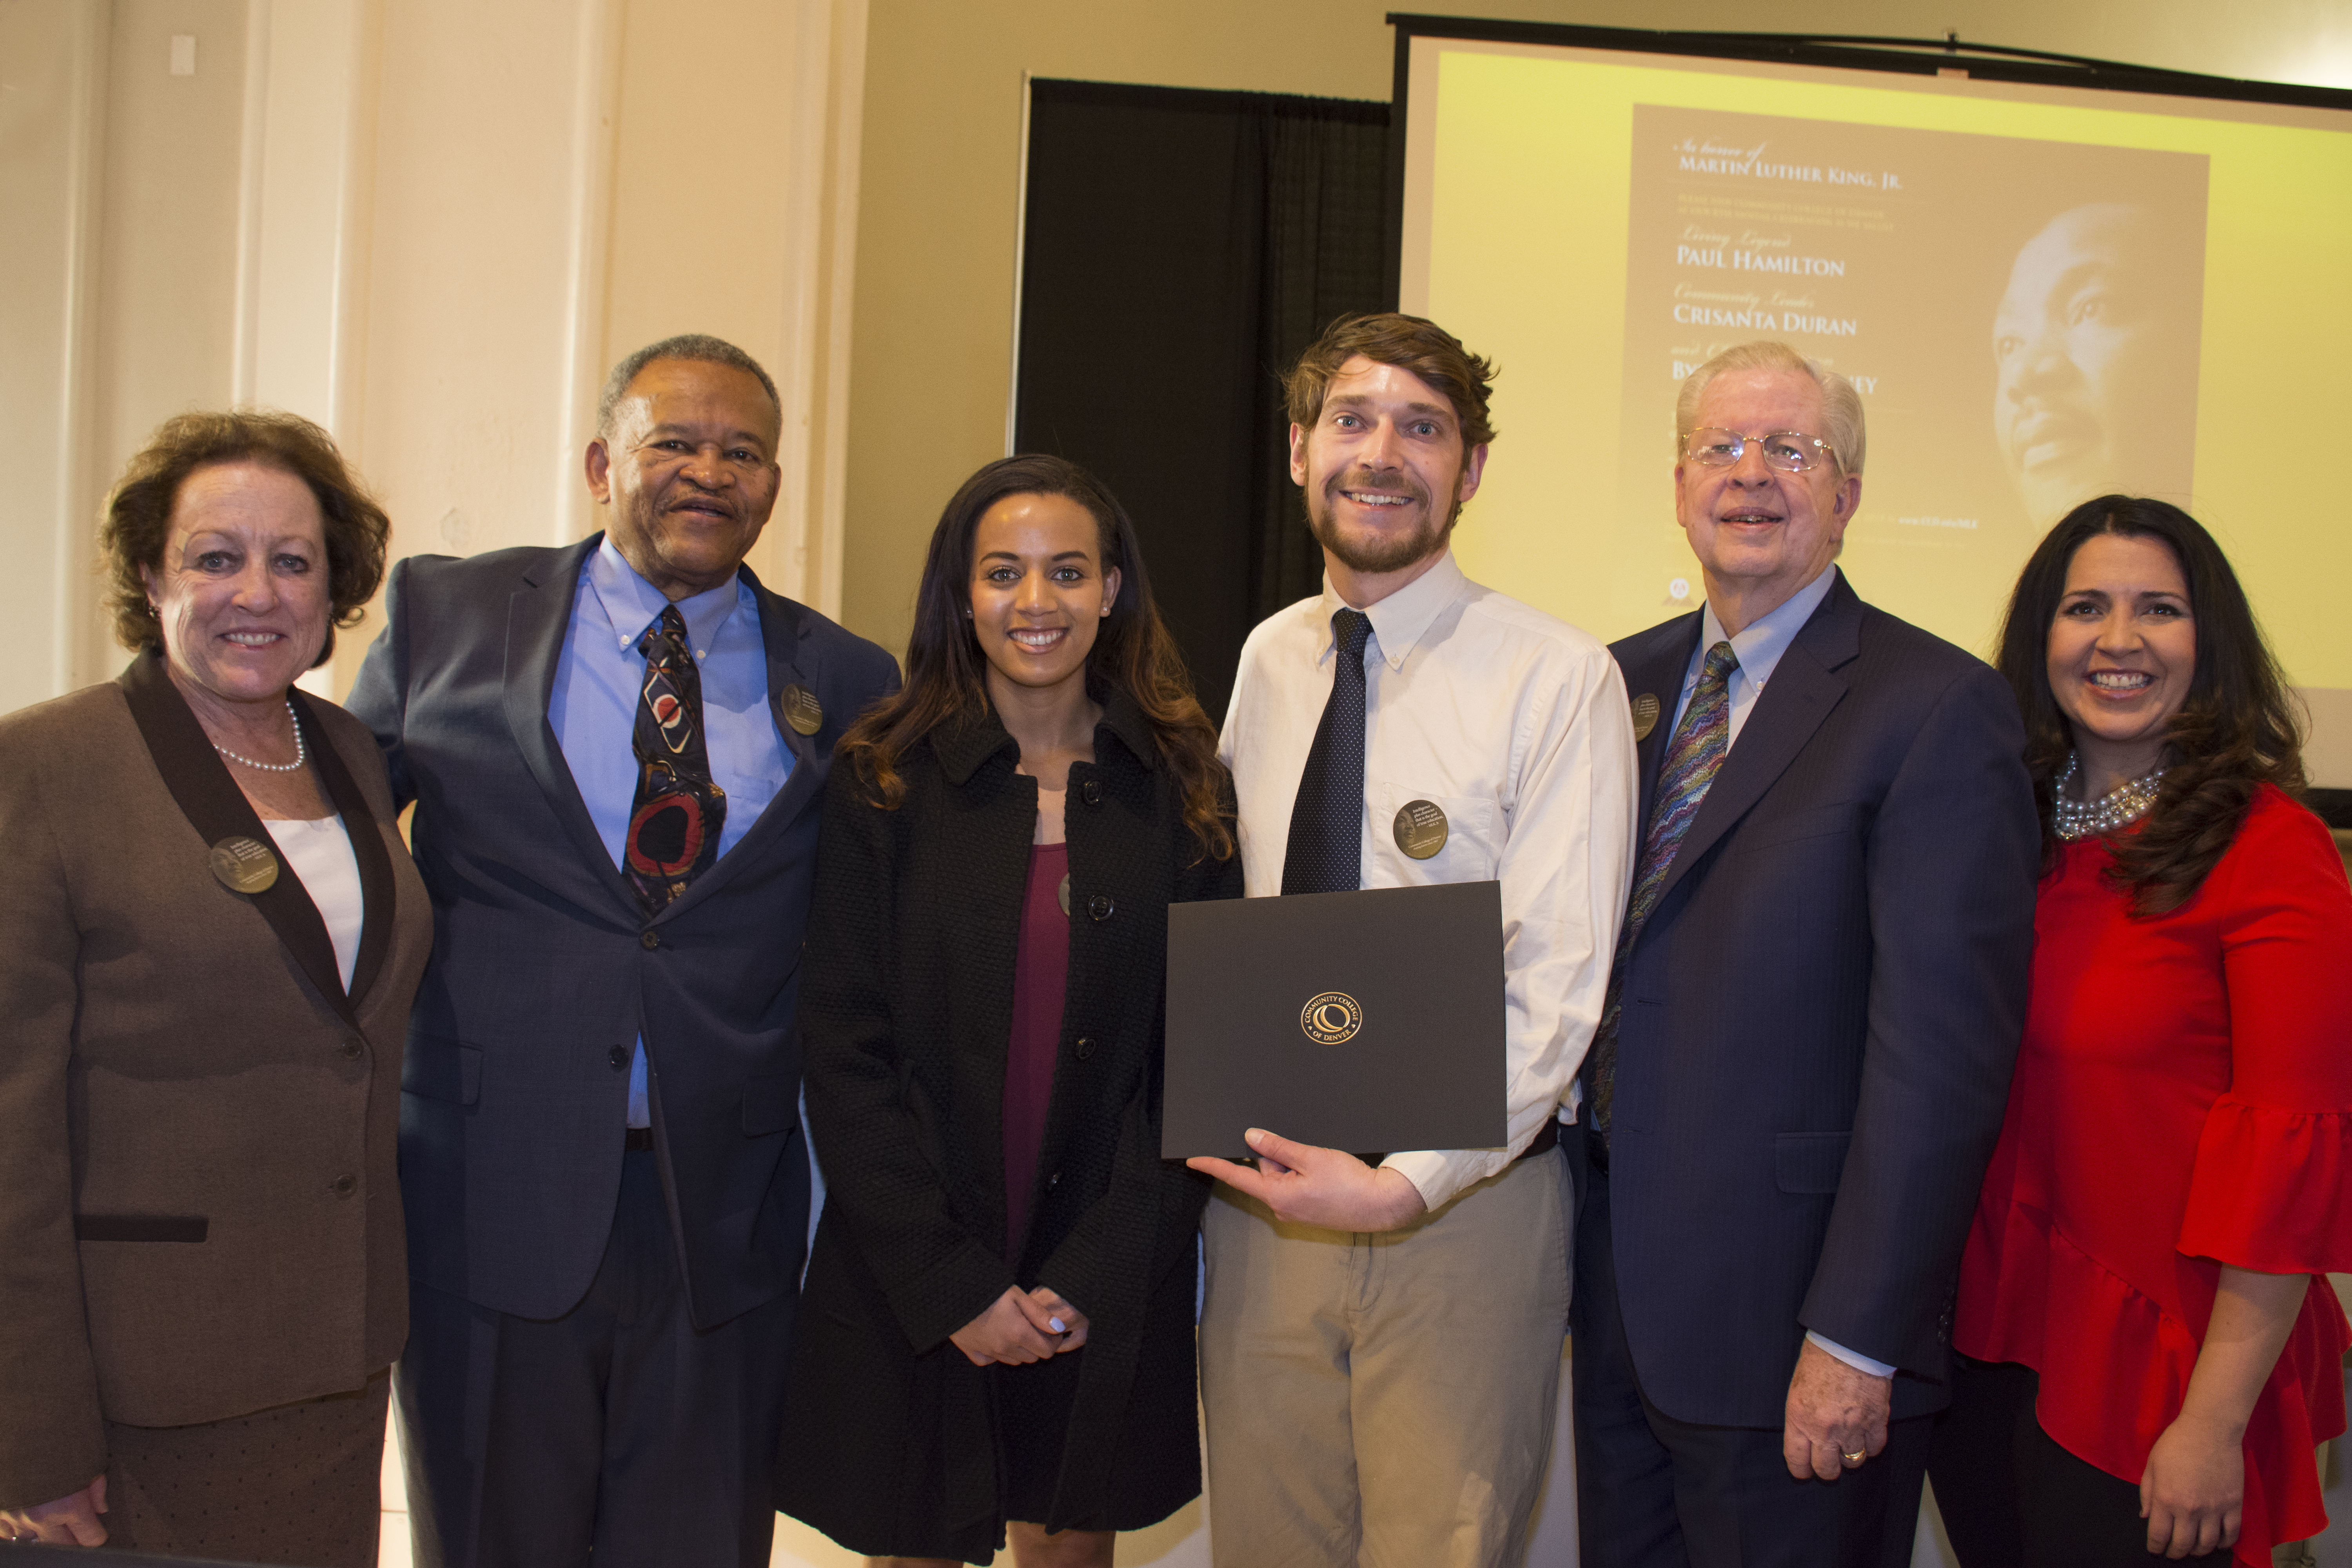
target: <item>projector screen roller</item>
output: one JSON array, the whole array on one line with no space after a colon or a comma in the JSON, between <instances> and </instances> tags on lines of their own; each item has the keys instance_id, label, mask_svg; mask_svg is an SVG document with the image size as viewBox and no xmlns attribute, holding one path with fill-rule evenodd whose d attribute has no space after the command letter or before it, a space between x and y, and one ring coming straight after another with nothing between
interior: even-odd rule
<instances>
[{"instance_id":1,"label":"projector screen roller","mask_svg":"<svg viewBox=\"0 0 2352 1568\"><path fill-rule=\"evenodd\" d=\"M1778 338L1853 380L1868 415L1862 503L1840 562L1864 597L1971 650L1989 654L2016 572L2048 526L2077 501L2118 489L2182 504L2222 540L2315 724L2308 761L2318 785L2352 787L2352 649L2342 605L2352 580L2352 532L2326 512L2345 444L2344 367L2352 360L2352 110L2259 102L1940 76L1406 32L1400 300L1498 362L1496 453L1455 538L1466 571L1609 639L1698 605L1697 570L1673 517L1674 400L1682 378L1725 346Z\"/></svg>"}]
</instances>

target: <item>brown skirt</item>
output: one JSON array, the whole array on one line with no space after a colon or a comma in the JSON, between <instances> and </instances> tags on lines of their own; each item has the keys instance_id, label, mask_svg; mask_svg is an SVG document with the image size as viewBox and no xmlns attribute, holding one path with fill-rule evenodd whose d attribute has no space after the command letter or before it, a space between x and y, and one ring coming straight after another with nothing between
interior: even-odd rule
<instances>
[{"instance_id":1,"label":"brown skirt","mask_svg":"<svg viewBox=\"0 0 2352 1568\"><path fill-rule=\"evenodd\" d=\"M389 1385L388 1372L379 1372L358 1390L201 1425L158 1428L107 1423L107 1547L152 1553L308 1568L376 1568L381 1510L380 1476Z\"/></svg>"}]
</instances>

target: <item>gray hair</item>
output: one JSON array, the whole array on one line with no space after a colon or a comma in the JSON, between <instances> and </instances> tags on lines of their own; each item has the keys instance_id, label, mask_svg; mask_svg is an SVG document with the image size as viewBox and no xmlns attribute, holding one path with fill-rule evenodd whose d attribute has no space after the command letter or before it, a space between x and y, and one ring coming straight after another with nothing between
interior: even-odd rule
<instances>
[{"instance_id":1,"label":"gray hair","mask_svg":"<svg viewBox=\"0 0 2352 1568\"><path fill-rule=\"evenodd\" d=\"M649 364L656 361L674 360L719 364L743 371L756 379L777 411L779 427L782 420L781 399L772 378L754 358L732 343L709 334L689 333L667 338L635 351L616 364L604 383L597 408L596 436L599 440L610 438L614 413L636 376Z\"/></svg>"},{"instance_id":2,"label":"gray hair","mask_svg":"<svg viewBox=\"0 0 2352 1568\"><path fill-rule=\"evenodd\" d=\"M1719 374L1734 372L1794 373L1811 377L1822 392L1824 429L1817 434L1829 444L1842 475L1857 477L1863 473L1866 443L1864 408L1859 395L1848 379L1805 357L1785 342L1760 341L1732 346L1703 364L1682 383L1675 411L1677 454L1696 426L1698 407L1706 386Z\"/></svg>"}]
</instances>

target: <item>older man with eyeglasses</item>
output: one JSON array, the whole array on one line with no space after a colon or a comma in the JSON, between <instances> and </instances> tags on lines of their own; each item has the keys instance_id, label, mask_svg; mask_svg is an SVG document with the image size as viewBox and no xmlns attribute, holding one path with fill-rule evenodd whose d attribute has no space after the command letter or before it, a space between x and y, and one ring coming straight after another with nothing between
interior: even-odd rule
<instances>
[{"instance_id":1,"label":"older man with eyeglasses","mask_svg":"<svg viewBox=\"0 0 2352 1568\"><path fill-rule=\"evenodd\" d=\"M1908 1564L1933 1412L1945 1404L1950 1291L1965 1229L2001 1119L2024 1004L2039 837L2014 704L1994 671L1969 654L1864 603L1834 563L1862 494L1864 418L1852 384L1778 342L1728 349L1684 383L1677 408L1676 512L1705 577L1705 607L1612 646L1635 711L1643 835L1602 1019L1583 1071L1587 1115L1570 1157L1580 1196L1571 1325L1580 1524L1585 1568Z\"/></svg>"}]
</instances>

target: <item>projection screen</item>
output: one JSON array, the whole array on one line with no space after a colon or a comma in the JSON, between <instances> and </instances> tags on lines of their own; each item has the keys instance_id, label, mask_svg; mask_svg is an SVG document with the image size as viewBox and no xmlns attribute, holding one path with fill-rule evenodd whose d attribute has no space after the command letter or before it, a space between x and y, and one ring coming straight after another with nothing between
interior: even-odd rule
<instances>
[{"instance_id":1,"label":"projection screen","mask_svg":"<svg viewBox=\"0 0 2352 1568\"><path fill-rule=\"evenodd\" d=\"M1466 571L1609 640L1696 606L1702 589L1672 510L1673 402L1680 379L1723 346L1779 337L1853 379L1866 405L1870 436L1861 508L1840 562L1864 597L1968 648L1990 653L2008 590L2032 543L2074 502L2115 489L2184 505L2222 540L2312 717L2314 784L2352 788L2352 531L2326 510L2345 489L2352 303L2352 94L2125 73L2167 91L2123 90L1987 77L2065 77L2069 68L1870 49L1793 49L1610 31L1393 16L1399 33L1400 301L1499 362L1493 458L1455 538Z\"/></svg>"}]
</instances>

